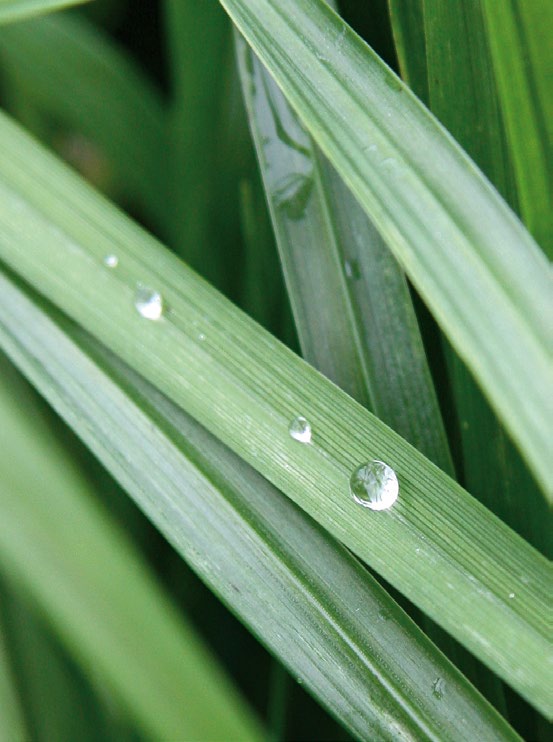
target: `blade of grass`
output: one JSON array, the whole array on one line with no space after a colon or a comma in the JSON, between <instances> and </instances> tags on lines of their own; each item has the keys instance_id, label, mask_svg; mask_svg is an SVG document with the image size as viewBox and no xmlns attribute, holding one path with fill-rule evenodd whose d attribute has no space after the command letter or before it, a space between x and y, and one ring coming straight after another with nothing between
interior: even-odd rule
<instances>
[{"instance_id":1,"label":"blade of grass","mask_svg":"<svg viewBox=\"0 0 553 742\"><path fill-rule=\"evenodd\" d=\"M2 708L2 716L0 720L0 742L23 742L29 738L28 730L23 709L21 704L19 690L16 685L13 665L7 643L3 616L0 620L0 708Z\"/></svg>"},{"instance_id":2,"label":"blade of grass","mask_svg":"<svg viewBox=\"0 0 553 742\"><path fill-rule=\"evenodd\" d=\"M429 81L429 102L433 111L471 155L500 191L516 206L517 198L501 114L497 99L495 80L482 9L478 4L470 2L457 3L453 9L439 0L424 0ZM459 358L447 347L446 352L461 425L460 430L463 453L464 479L470 491L504 520L545 553L551 552L551 514L533 480Z\"/></svg>"},{"instance_id":3,"label":"blade of grass","mask_svg":"<svg viewBox=\"0 0 553 742\"><path fill-rule=\"evenodd\" d=\"M505 120L508 141L514 167L521 216L527 226L550 259L553 259L553 224L551 214L553 199L553 96L551 92L551 82L553 78L553 46L550 41L553 27L553 5L549 3L528 3L513 0L500 6L493 0L483 0L482 5L499 99Z\"/></svg>"},{"instance_id":4,"label":"blade of grass","mask_svg":"<svg viewBox=\"0 0 553 742\"><path fill-rule=\"evenodd\" d=\"M444 740L478 735L480 739L510 738L511 732L496 713L424 636L357 561L272 486L146 382L50 309L42 308L4 277L0 283L10 306L0 329L1 338L14 359L117 477L163 533L209 585L315 693L353 733L363 739L427 738ZM438 678L449 702L443 703L434 688Z\"/></svg>"},{"instance_id":5,"label":"blade of grass","mask_svg":"<svg viewBox=\"0 0 553 742\"><path fill-rule=\"evenodd\" d=\"M237 53L250 120L287 284L293 307L304 358L394 429L449 474L453 475L453 465L414 310L404 275L378 234L339 176L317 150L274 82L245 42L237 35ZM476 671L473 658L469 658L435 626L426 626L427 633L472 677L478 677L500 707L503 703L501 685L482 668Z\"/></svg>"},{"instance_id":6,"label":"blade of grass","mask_svg":"<svg viewBox=\"0 0 553 742\"><path fill-rule=\"evenodd\" d=\"M89 0L0 0L0 24L5 24L10 23L45 13L58 10L87 2Z\"/></svg>"},{"instance_id":7,"label":"blade of grass","mask_svg":"<svg viewBox=\"0 0 553 742\"><path fill-rule=\"evenodd\" d=\"M216 157L225 76L222 72L229 38L229 25L227 17L218 4L208 0L185 2L181 0L166 0L163 4L173 83L173 106L171 122L171 181L173 225L173 243L189 264L219 285L224 268L221 262L221 253L213 251L213 216L216 206L214 199L217 178Z\"/></svg>"},{"instance_id":8,"label":"blade of grass","mask_svg":"<svg viewBox=\"0 0 553 742\"><path fill-rule=\"evenodd\" d=\"M553 313L551 283L546 261L528 233L467 157L400 81L322 0L223 0L224 7L276 80L327 157L347 183L405 269L454 346L474 374L535 473L548 499L553 497L549 463L553 454L549 426L553 411L550 387L552 324L547 318Z\"/></svg>"},{"instance_id":9,"label":"blade of grass","mask_svg":"<svg viewBox=\"0 0 553 742\"><path fill-rule=\"evenodd\" d=\"M428 101L428 78L427 74L423 0L410 0L409 4L401 0L388 0L389 13L396 52L402 77L417 96L424 102Z\"/></svg>"},{"instance_id":10,"label":"blade of grass","mask_svg":"<svg viewBox=\"0 0 553 742\"><path fill-rule=\"evenodd\" d=\"M12 377L3 358L0 391L2 414L0 472L2 484L0 540L3 568L21 582L46 612L53 626L84 667L101 673L106 684L125 705L143 730L157 739L177 738L254 740L261 738L252 715L194 632L176 612L122 532L107 517L94 500L82 476L53 437L19 379Z\"/></svg>"},{"instance_id":11,"label":"blade of grass","mask_svg":"<svg viewBox=\"0 0 553 742\"><path fill-rule=\"evenodd\" d=\"M60 126L89 138L107 158L118 188L126 198L135 199L149 219L162 228L167 225L167 151L165 110L159 94L129 58L102 32L84 19L66 16L54 16L2 29L0 36L0 57L3 77L16 81L18 92L33 102L34 107L50 117Z\"/></svg>"},{"instance_id":12,"label":"blade of grass","mask_svg":"<svg viewBox=\"0 0 553 742\"><path fill-rule=\"evenodd\" d=\"M114 715L110 719L102 702L68 658L27 596L17 590L17 585L2 583L1 598L1 609L18 686L26 715L28 732L21 740L78 740L82 742L94 742L99 739L116 741ZM112 699L110 699L112 709L117 708ZM2 707L3 713L8 709Z\"/></svg>"},{"instance_id":13,"label":"blade of grass","mask_svg":"<svg viewBox=\"0 0 553 742\"><path fill-rule=\"evenodd\" d=\"M0 143L3 149L0 171L0 257L65 312L102 341L265 476L538 707L549 713L551 707L549 651L546 596L551 584L550 566L541 556L422 455L342 391L274 339L80 179L2 115L0 119ZM349 494L349 478L359 463L373 458L384 459L398 474L402 496L389 512L373 514L359 508ZM146 320L135 308L136 283L161 289L165 310L158 322ZM301 445L288 435L289 422L300 413L309 417L314 433L310 446ZM103 257L114 252L120 261L116 270L104 266Z\"/></svg>"}]
</instances>

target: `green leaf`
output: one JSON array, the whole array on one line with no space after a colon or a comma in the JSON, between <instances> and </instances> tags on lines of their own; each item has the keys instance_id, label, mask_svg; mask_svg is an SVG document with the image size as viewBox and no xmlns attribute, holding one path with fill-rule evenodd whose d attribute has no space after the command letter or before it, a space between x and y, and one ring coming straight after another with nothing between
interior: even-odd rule
<instances>
[{"instance_id":1,"label":"green leaf","mask_svg":"<svg viewBox=\"0 0 553 742\"><path fill-rule=\"evenodd\" d=\"M425 0L426 39L429 75L429 103L433 111L490 178L499 191L505 194L514 206L518 203L501 113L498 105L495 81L482 9L479 5L471 2L457 3L454 8L437 0ZM464 481L469 490L511 526L544 552L550 552L551 514L532 478L462 363L447 346L446 350L459 419L463 456ZM417 76L417 67L414 63L411 77Z\"/></svg>"},{"instance_id":2,"label":"green leaf","mask_svg":"<svg viewBox=\"0 0 553 742\"><path fill-rule=\"evenodd\" d=\"M282 263L304 358L354 398L369 409L450 475L454 473L445 432L406 279L394 258L342 180L317 149L277 86L246 43L237 35L237 49L244 93ZM481 667L476 673L474 661L436 627L422 624L428 635L471 677L479 676L499 706L502 698L501 684Z\"/></svg>"},{"instance_id":3,"label":"green leaf","mask_svg":"<svg viewBox=\"0 0 553 742\"><path fill-rule=\"evenodd\" d=\"M318 144L357 197L427 303L458 353L469 366L536 474L548 498L553 497L548 465L553 455L549 424L553 411L550 384L552 325L546 320L553 310L550 278L546 261L530 236L466 156L399 80L322 0L223 0L224 7L281 87Z\"/></svg>"},{"instance_id":4,"label":"green leaf","mask_svg":"<svg viewBox=\"0 0 553 742\"><path fill-rule=\"evenodd\" d=\"M88 2L88 0L0 0L0 24L10 23L37 15Z\"/></svg>"},{"instance_id":5,"label":"green leaf","mask_svg":"<svg viewBox=\"0 0 553 742\"><path fill-rule=\"evenodd\" d=\"M87 156L86 139L99 149L99 157L107 158L108 173L126 199L135 200L154 223L162 227L166 224L168 195L167 164L166 112L159 94L133 63L98 28L78 17L54 16L2 29L0 36L0 56L3 76L15 84L20 94L24 94L42 114L51 117L65 132L77 134L77 143Z\"/></svg>"},{"instance_id":6,"label":"green leaf","mask_svg":"<svg viewBox=\"0 0 553 742\"><path fill-rule=\"evenodd\" d=\"M419 98L425 103L428 99L428 85L424 20L424 0L410 0L409 4L401 0L388 0L389 12L396 51L402 77Z\"/></svg>"},{"instance_id":7,"label":"green leaf","mask_svg":"<svg viewBox=\"0 0 553 742\"><path fill-rule=\"evenodd\" d=\"M2 426L0 430L0 474L1 488L0 547L3 569L20 582L48 615L53 626L88 672L99 675L114 694L124 704L145 733L157 739L192 738L210 740L218 738L253 740L260 738L256 723L216 662L193 631L177 613L123 533L94 500L87 482L52 435L26 388L20 389L3 358L0 391Z\"/></svg>"},{"instance_id":8,"label":"green leaf","mask_svg":"<svg viewBox=\"0 0 553 742\"><path fill-rule=\"evenodd\" d=\"M0 623L0 708L2 708L2 717L0 721L0 742L23 742L29 737L24 714L14 676L13 665L7 645L4 623L4 616Z\"/></svg>"},{"instance_id":9,"label":"green leaf","mask_svg":"<svg viewBox=\"0 0 553 742\"><path fill-rule=\"evenodd\" d=\"M38 290L91 332L265 476L538 707L551 711L551 670L544 658L549 654L546 595L551 586L551 571L546 560L389 428L273 338L81 180L2 116L0 120L0 257ZM386 461L397 473L402 491L398 503L388 512L374 513L361 508L351 498L348 483L352 472L360 463L374 458ZM165 310L157 322L148 320L135 308L137 283L160 291ZM289 437L288 425L299 413L308 417L314 431L311 445L305 446ZM118 256L118 268L108 268L102 261L107 253Z\"/></svg>"},{"instance_id":10,"label":"green leaf","mask_svg":"<svg viewBox=\"0 0 553 742\"><path fill-rule=\"evenodd\" d=\"M218 140L223 126L222 101L226 76L223 72L226 68L229 42L229 26L228 19L218 3L207 0L184 2L180 0L164 0L165 25L167 33L173 97L170 123L171 135L170 181L171 185L171 230L175 247L191 266L213 281L220 282L224 269L221 261L225 254L213 249L213 222L217 199L216 183L220 175L217 166L217 155Z\"/></svg>"},{"instance_id":11,"label":"green leaf","mask_svg":"<svg viewBox=\"0 0 553 742\"><path fill-rule=\"evenodd\" d=\"M10 308L1 317L0 338L15 361L120 481L155 524L198 573L287 666L359 738L368 740L405 738L446 740L459 738L512 739L514 735L501 718L438 651L358 562L278 491L161 394L79 330L48 309L42 309L6 278L0 278L0 286Z\"/></svg>"},{"instance_id":12,"label":"green leaf","mask_svg":"<svg viewBox=\"0 0 553 742\"><path fill-rule=\"evenodd\" d=\"M549 257L553 259L553 223L551 213L553 198L553 172L551 166L553 154L553 96L551 90L553 71L553 47L551 43L551 31L553 27L553 4L546 2L522 2L515 0L500 5L492 0L483 0L482 4L499 98L505 121L508 141L514 167L521 216L527 226Z\"/></svg>"}]
</instances>

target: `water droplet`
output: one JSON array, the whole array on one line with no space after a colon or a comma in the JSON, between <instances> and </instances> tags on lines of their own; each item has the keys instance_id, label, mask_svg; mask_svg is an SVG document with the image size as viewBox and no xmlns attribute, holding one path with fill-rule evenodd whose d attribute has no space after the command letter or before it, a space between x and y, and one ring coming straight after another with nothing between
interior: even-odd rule
<instances>
[{"instance_id":1,"label":"water droplet","mask_svg":"<svg viewBox=\"0 0 553 742\"><path fill-rule=\"evenodd\" d=\"M310 175L300 174L291 174L280 180L273 192L273 196L275 200L277 207L282 209L291 220L298 220L303 217L307 204L310 198L313 186L313 180Z\"/></svg>"},{"instance_id":2,"label":"water droplet","mask_svg":"<svg viewBox=\"0 0 553 742\"><path fill-rule=\"evenodd\" d=\"M364 151L366 152L375 155L378 151L378 146L374 143L364 147Z\"/></svg>"},{"instance_id":3,"label":"water droplet","mask_svg":"<svg viewBox=\"0 0 553 742\"><path fill-rule=\"evenodd\" d=\"M353 498L358 504L373 510L384 510L390 508L397 499L399 491L399 483L394 470L383 462L378 460L373 460L356 467L350 479L350 487Z\"/></svg>"},{"instance_id":4,"label":"water droplet","mask_svg":"<svg viewBox=\"0 0 553 742\"><path fill-rule=\"evenodd\" d=\"M439 677L435 679L432 688L434 689L432 690L433 694L436 698L441 700L443 698L445 690L445 681Z\"/></svg>"},{"instance_id":5,"label":"water droplet","mask_svg":"<svg viewBox=\"0 0 553 742\"><path fill-rule=\"evenodd\" d=\"M119 261L118 257L114 254L109 254L104 257L103 261L105 266L109 268L116 268L118 265Z\"/></svg>"},{"instance_id":6,"label":"water droplet","mask_svg":"<svg viewBox=\"0 0 553 742\"><path fill-rule=\"evenodd\" d=\"M514 592L510 592L509 594L509 598L512 599L515 597L515 593Z\"/></svg>"},{"instance_id":7,"label":"water droplet","mask_svg":"<svg viewBox=\"0 0 553 742\"><path fill-rule=\"evenodd\" d=\"M360 269L357 260L346 260L344 263L344 271L347 278L353 280L358 280L361 276Z\"/></svg>"},{"instance_id":8,"label":"water droplet","mask_svg":"<svg viewBox=\"0 0 553 742\"><path fill-rule=\"evenodd\" d=\"M159 320L162 315L164 310L162 297L160 293L144 285L139 283L136 288L134 303L136 309L142 317L151 320Z\"/></svg>"},{"instance_id":9,"label":"water droplet","mask_svg":"<svg viewBox=\"0 0 553 742\"><path fill-rule=\"evenodd\" d=\"M289 434L293 439L302 443L311 443L312 432L311 425L304 416L298 416L292 420L289 426Z\"/></svg>"},{"instance_id":10,"label":"water droplet","mask_svg":"<svg viewBox=\"0 0 553 742\"><path fill-rule=\"evenodd\" d=\"M199 341L201 342L205 341L206 337L207 336L203 333L199 333L198 338Z\"/></svg>"}]
</instances>

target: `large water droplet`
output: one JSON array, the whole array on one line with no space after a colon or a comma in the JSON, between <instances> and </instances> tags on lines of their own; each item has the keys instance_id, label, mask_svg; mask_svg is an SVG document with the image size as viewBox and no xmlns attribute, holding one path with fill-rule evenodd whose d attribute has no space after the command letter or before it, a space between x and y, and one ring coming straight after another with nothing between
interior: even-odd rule
<instances>
[{"instance_id":1,"label":"large water droplet","mask_svg":"<svg viewBox=\"0 0 553 742\"><path fill-rule=\"evenodd\" d=\"M151 320L159 320L163 313L163 300L160 293L149 287L139 283L136 288L134 303L136 309L142 317Z\"/></svg>"},{"instance_id":2,"label":"large water droplet","mask_svg":"<svg viewBox=\"0 0 553 742\"><path fill-rule=\"evenodd\" d=\"M289 434L293 439L302 443L310 443L312 435L312 430L310 424L304 416L298 416L292 420L289 426Z\"/></svg>"},{"instance_id":3,"label":"large water droplet","mask_svg":"<svg viewBox=\"0 0 553 742\"><path fill-rule=\"evenodd\" d=\"M119 260L116 254L109 254L104 257L103 261L105 266L109 268L115 268L118 266Z\"/></svg>"},{"instance_id":4,"label":"large water droplet","mask_svg":"<svg viewBox=\"0 0 553 742\"><path fill-rule=\"evenodd\" d=\"M356 467L350 479L350 487L353 498L358 504L373 510L384 510L390 508L397 499L399 491L399 485L397 477L393 469L383 462L378 460L373 460Z\"/></svg>"},{"instance_id":5,"label":"large water droplet","mask_svg":"<svg viewBox=\"0 0 553 742\"><path fill-rule=\"evenodd\" d=\"M443 698L445 690L445 682L442 678L438 677L433 683L432 690L433 694L436 698L441 700Z\"/></svg>"}]
</instances>

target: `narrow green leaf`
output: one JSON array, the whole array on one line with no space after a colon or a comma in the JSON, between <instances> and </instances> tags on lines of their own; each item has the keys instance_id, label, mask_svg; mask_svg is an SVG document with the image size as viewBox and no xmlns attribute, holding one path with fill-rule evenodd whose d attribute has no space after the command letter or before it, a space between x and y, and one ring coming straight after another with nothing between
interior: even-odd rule
<instances>
[{"instance_id":1,"label":"narrow green leaf","mask_svg":"<svg viewBox=\"0 0 553 742\"><path fill-rule=\"evenodd\" d=\"M521 216L528 228L549 257L553 260L553 226L551 205L553 201L553 96L552 91L553 67L553 46L550 41L553 25L553 5L548 2L522 2L515 0L500 4L492 0L481 0L484 14L499 98L505 121L509 146L513 161Z\"/></svg>"},{"instance_id":2,"label":"narrow green leaf","mask_svg":"<svg viewBox=\"0 0 553 742\"><path fill-rule=\"evenodd\" d=\"M114 723L117 712L122 716L121 706L111 697L106 705L107 688L98 682L96 688L86 681L53 635L37 608L16 582L17 577L11 583L3 581L1 588L1 611L18 689L25 713L27 733L18 740L25 742L32 740L47 740L95 742L99 739L109 742L121 739L122 723ZM9 712L7 705L2 707L2 715ZM6 738L6 742L19 739L15 736Z\"/></svg>"},{"instance_id":3,"label":"narrow green leaf","mask_svg":"<svg viewBox=\"0 0 553 742\"><path fill-rule=\"evenodd\" d=\"M171 141L172 149L170 163L173 244L190 265L218 283L224 269L220 252L212 249L217 176L216 159L218 136L222 126L221 113L225 77L224 71L229 38L229 20L218 4L210 0L187 2L180 0L164 0L165 24L170 55L173 95L171 119Z\"/></svg>"},{"instance_id":4,"label":"narrow green leaf","mask_svg":"<svg viewBox=\"0 0 553 742\"><path fill-rule=\"evenodd\" d=\"M412 447L342 391L274 339L80 179L2 116L0 120L0 257L43 294L102 341L265 476L538 707L551 712L551 668L545 659L551 650L545 597L551 586L551 571L547 561ZM348 488L352 470L368 459L383 459L397 472L402 494L393 509L383 513L372 513L354 503ZM135 307L137 283L160 291L165 309L158 321L147 320ZM287 426L299 413L308 417L314 432L310 446L291 439ZM103 264L108 253L119 257L115 270Z\"/></svg>"},{"instance_id":5,"label":"narrow green leaf","mask_svg":"<svg viewBox=\"0 0 553 742\"><path fill-rule=\"evenodd\" d=\"M9 308L1 320L0 337L16 362L117 477L162 532L208 584L306 684L358 738L369 740L403 738L444 740L477 736L481 739L513 739L513 733L499 716L425 637L356 560L273 487L166 398L69 323L41 309L4 277L0 284Z\"/></svg>"},{"instance_id":6,"label":"narrow green leaf","mask_svg":"<svg viewBox=\"0 0 553 742\"><path fill-rule=\"evenodd\" d=\"M3 616L0 625L0 706L2 713L0 720L0 742L23 742L28 739L28 732L23 710L20 700L19 691L16 685L11 658L7 647L5 630L3 625L4 621Z\"/></svg>"},{"instance_id":7,"label":"narrow green leaf","mask_svg":"<svg viewBox=\"0 0 553 742\"><path fill-rule=\"evenodd\" d=\"M389 11L396 52L402 77L419 98L425 103L428 99L428 85L425 42L424 13L423 0L411 0L407 3L402 0L388 0Z\"/></svg>"},{"instance_id":8,"label":"narrow green leaf","mask_svg":"<svg viewBox=\"0 0 553 742\"><path fill-rule=\"evenodd\" d=\"M62 9L71 6L88 2L88 0L0 0L0 24L12 23L26 18L45 13Z\"/></svg>"},{"instance_id":9,"label":"narrow green leaf","mask_svg":"<svg viewBox=\"0 0 553 742\"><path fill-rule=\"evenodd\" d=\"M167 166L166 114L159 94L139 70L108 37L86 20L76 17L55 16L2 29L0 36L0 57L3 77L13 81L19 92L24 94L42 114L50 117L67 132L86 138L99 149L99 156L107 158L108 173L127 200L136 201L153 222L161 227L166 224L168 195ZM86 141L79 146L86 156ZM89 163L94 175L94 163Z\"/></svg>"},{"instance_id":10,"label":"narrow green leaf","mask_svg":"<svg viewBox=\"0 0 553 742\"><path fill-rule=\"evenodd\" d=\"M293 307L304 358L414 445L447 473L453 474L453 465L407 282L396 261L340 177L319 152L277 86L246 43L237 35L238 58L250 120L287 284ZM424 627L429 635L466 672L482 676L497 705L501 705L502 693L500 683L482 668L476 673L473 658L460 651L458 646L433 625Z\"/></svg>"},{"instance_id":11,"label":"narrow green leaf","mask_svg":"<svg viewBox=\"0 0 553 742\"><path fill-rule=\"evenodd\" d=\"M545 259L525 229L465 155L400 81L322 0L223 0L223 5L285 93L314 138L365 209L427 303L454 346L478 380L536 474L548 498L553 497L549 466L553 453L549 425L553 412L553 401L550 393L552 326L548 319L553 312L550 276Z\"/></svg>"},{"instance_id":12,"label":"narrow green leaf","mask_svg":"<svg viewBox=\"0 0 553 742\"><path fill-rule=\"evenodd\" d=\"M79 661L91 672L101 673L106 683L148 735L160 740L177 738L251 740L260 739L255 721L224 674L194 632L175 611L153 577L125 537L94 500L87 483L63 448L58 444L26 392L10 377L4 357L0 385L2 424L0 431L0 476L1 486L0 549L3 567L30 592Z\"/></svg>"},{"instance_id":13,"label":"narrow green leaf","mask_svg":"<svg viewBox=\"0 0 553 742\"><path fill-rule=\"evenodd\" d=\"M429 103L433 111L471 155L500 191L516 206L517 200L501 113L499 108L489 46L481 6L472 2L457 3L453 8L439 0L424 0L429 79ZM511 526L544 552L550 552L551 514L534 482L463 364L448 346L446 351L460 422L460 433L463 452L464 481L469 490ZM417 74L416 62L411 73L413 77Z\"/></svg>"}]
</instances>

